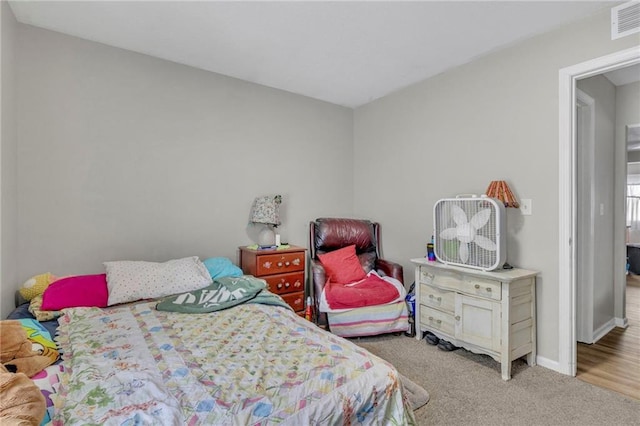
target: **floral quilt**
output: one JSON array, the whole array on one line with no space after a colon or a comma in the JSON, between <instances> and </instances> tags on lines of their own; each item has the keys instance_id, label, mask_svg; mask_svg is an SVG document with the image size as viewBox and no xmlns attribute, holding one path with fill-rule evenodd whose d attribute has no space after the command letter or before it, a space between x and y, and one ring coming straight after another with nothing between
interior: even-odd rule
<instances>
[{"instance_id":1,"label":"floral quilt","mask_svg":"<svg viewBox=\"0 0 640 426\"><path fill-rule=\"evenodd\" d=\"M63 354L65 370L61 377L60 389L55 398L54 425L91 424L132 425L136 424L179 425L268 425L277 424L300 425L401 425L414 423L413 414L403 394L398 373L392 365L346 340L330 334L281 307L255 304L246 304L218 312L202 314L186 314L158 311L152 301L105 309L93 308L69 308L60 320L58 339Z\"/></svg>"}]
</instances>

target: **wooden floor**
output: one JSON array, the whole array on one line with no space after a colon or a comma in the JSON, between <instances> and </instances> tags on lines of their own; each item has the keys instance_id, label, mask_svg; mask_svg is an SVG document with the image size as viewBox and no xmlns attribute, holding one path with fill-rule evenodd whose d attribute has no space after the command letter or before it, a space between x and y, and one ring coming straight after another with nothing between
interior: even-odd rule
<instances>
[{"instance_id":1,"label":"wooden floor","mask_svg":"<svg viewBox=\"0 0 640 426\"><path fill-rule=\"evenodd\" d=\"M640 276L628 275L626 294L626 313L628 321L628 327L624 329L617 327L601 339L597 343L590 345L578 343L577 350L577 378L594 385L612 390L633 398L640 400Z\"/></svg>"}]
</instances>

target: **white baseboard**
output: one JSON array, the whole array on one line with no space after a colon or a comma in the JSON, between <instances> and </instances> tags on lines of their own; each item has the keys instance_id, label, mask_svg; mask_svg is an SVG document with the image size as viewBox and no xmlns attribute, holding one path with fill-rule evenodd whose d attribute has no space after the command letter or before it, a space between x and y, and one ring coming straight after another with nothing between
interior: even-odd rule
<instances>
[{"instance_id":1,"label":"white baseboard","mask_svg":"<svg viewBox=\"0 0 640 426\"><path fill-rule=\"evenodd\" d=\"M615 318L615 325L616 327L627 328L628 326L628 321L626 317L624 318Z\"/></svg>"},{"instance_id":2,"label":"white baseboard","mask_svg":"<svg viewBox=\"0 0 640 426\"><path fill-rule=\"evenodd\" d=\"M558 361L553 360L537 355L536 358L536 363L541 366L563 374L567 373L563 372Z\"/></svg>"},{"instance_id":3,"label":"white baseboard","mask_svg":"<svg viewBox=\"0 0 640 426\"><path fill-rule=\"evenodd\" d=\"M593 339L593 343L595 343L603 337L608 333L615 328L616 324L615 325L616 322L614 318L613 318L596 330L594 330Z\"/></svg>"}]
</instances>

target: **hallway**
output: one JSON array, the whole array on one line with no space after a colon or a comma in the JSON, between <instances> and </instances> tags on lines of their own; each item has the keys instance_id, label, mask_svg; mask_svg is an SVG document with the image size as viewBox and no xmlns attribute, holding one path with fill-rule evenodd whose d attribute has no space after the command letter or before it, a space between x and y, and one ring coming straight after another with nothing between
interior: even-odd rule
<instances>
[{"instance_id":1,"label":"hallway","mask_svg":"<svg viewBox=\"0 0 640 426\"><path fill-rule=\"evenodd\" d=\"M617 327L610 332L596 343L591 345L577 343L577 378L586 382L615 391L640 401L640 276L628 274L627 278L626 301L626 313L628 321L628 327L624 329Z\"/></svg>"}]
</instances>

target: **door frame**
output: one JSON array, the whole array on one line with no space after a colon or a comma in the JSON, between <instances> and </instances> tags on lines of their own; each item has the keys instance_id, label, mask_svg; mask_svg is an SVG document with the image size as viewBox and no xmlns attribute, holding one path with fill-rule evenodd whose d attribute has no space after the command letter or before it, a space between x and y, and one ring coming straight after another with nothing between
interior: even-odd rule
<instances>
[{"instance_id":1,"label":"door frame","mask_svg":"<svg viewBox=\"0 0 640 426\"><path fill-rule=\"evenodd\" d=\"M585 343L593 343L593 289L597 264L594 227L595 219L595 126L595 100L581 90L576 88L576 122L577 126L576 141L576 173L577 179L581 184L576 186L577 204L582 196L582 208L576 211L576 248L577 264L582 266L576 270L576 340ZM584 204L588 202L588 209Z\"/></svg>"},{"instance_id":2,"label":"door frame","mask_svg":"<svg viewBox=\"0 0 640 426\"><path fill-rule=\"evenodd\" d=\"M577 368L576 355L577 346L576 339L576 262L577 258L575 244L577 232L576 215L577 208L576 153L576 80L585 78L635 64L640 62L640 47L631 48L564 68L559 71L559 221L558 244L559 249L558 304L559 309L558 320L559 325L558 340L558 371L575 377Z\"/></svg>"}]
</instances>

